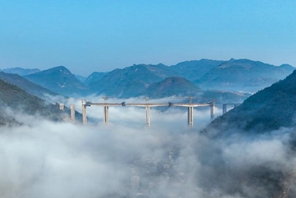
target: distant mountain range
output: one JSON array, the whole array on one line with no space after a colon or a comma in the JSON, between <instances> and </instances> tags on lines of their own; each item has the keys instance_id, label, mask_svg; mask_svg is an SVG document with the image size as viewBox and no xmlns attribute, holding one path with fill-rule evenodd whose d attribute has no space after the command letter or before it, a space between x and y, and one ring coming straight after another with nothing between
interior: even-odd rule
<instances>
[{"instance_id":1,"label":"distant mountain range","mask_svg":"<svg viewBox=\"0 0 296 198\"><path fill-rule=\"evenodd\" d=\"M277 67L272 65L267 64L257 61L253 61L245 59L236 60L232 59L226 62L222 62L219 66L215 67L208 72L199 79L193 81L203 89L217 90L232 91L255 92L268 86L284 78L292 72L295 68L289 65L282 65Z\"/></svg>"},{"instance_id":2,"label":"distant mountain range","mask_svg":"<svg viewBox=\"0 0 296 198\"><path fill-rule=\"evenodd\" d=\"M224 61L202 59L198 61L186 61L171 66L167 66L162 64L154 65L139 64L121 69L116 69L109 72L94 72L86 78L72 74L68 69L63 66L56 67L42 71L38 71L38 69L31 70L19 68L5 69L7 73L18 73L28 80L51 91L65 96L82 97L86 96L90 94L103 95L122 98L136 97L141 95L146 96L157 97L177 95L186 95L189 93L192 95L200 95L200 91L210 91L220 97L218 93L233 92L245 92L254 93L284 78L291 73L295 68L289 65L275 66L257 61L244 59ZM175 81L167 81L164 80L171 77L175 77ZM176 77L181 77L185 80L178 79L178 81ZM34 94L28 88L27 91ZM24 75L31 72L33 74ZM190 86L191 91L187 91Z\"/></svg>"},{"instance_id":3,"label":"distant mountain range","mask_svg":"<svg viewBox=\"0 0 296 198\"><path fill-rule=\"evenodd\" d=\"M220 61L214 60L203 59L199 60L196 60L181 62L175 65L169 67L174 71L177 72L180 76L185 78L193 82L194 81L201 78L202 77L208 72L217 67L222 63L227 61Z\"/></svg>"},{"instance_id":4,"label":"distant mountain range","mask_svg":"<svg viewBox=\"0 0 296 198\"><path fill-rule=\"evenodd\" d=\"M7 73L16 74L20 75L21 76L33 74L39 72L40 72L40 70L36 68L34 69L25 69L20 67L17 67L13 68L9 68L1 70L0 71Z\"/></svg>"}]
</instances>

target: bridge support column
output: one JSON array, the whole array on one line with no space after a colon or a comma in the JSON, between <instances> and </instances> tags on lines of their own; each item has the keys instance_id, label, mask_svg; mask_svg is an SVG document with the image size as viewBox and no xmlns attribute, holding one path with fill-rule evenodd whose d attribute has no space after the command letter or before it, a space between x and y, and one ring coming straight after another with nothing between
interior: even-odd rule
<instances>
[{"instance_id":1,"label":"bridge support column","mask_svg":"<svg viewBox=\"0 0 296 198\"><path fill-rule=\"evenodd\" d=\"M75 121L75 109L73 103L70 107L71 111L71 120L74 121Z\"/></svg>"},{"instance_id":2,"label":"bridge support column","mask_svg":"<svg viewBox=\"0 0 296 198\"><path fill-rule=\"evenodd\" d=\"M213 121L214 118L215 108L215 104L213 101L210 106L211 110L210 108L210 116Z\"/></svg>"},{"instance_id":3,"label":"bridge support column","mask_svg":"<svg viewBox=\"0 0 296 198\"><path fill-rule=\"evenodd\" d=\"M62 111L64 111L64 104L62 103L59 104L59 109Z\"/></svg>"},{"instance_id":4,"label":"bridge support column","mask_svg":"<svg viewBox=\"0 0 296 198\"><path fill-rule=\"evenodd\" d=\"M227 104L223 104L223 107L222 114L225 114L227 111Z\"/></svg>"},{"instance_id":5,"label":"bridge support column","mask_svg":"<svg viewBox=\"0 0 296 198\"><path fill-rule=\"evenodd\" d=\"M86 110L86 106L82 101L82 120L83 124L86 124L87 123Z\"/></svg>"},{"instance_id":6,"label":"bridge support column","mask_svg":"<svg viewBox=\"0 0 296 198\"><path fill-rule=\"evenodd\" d=\"M188 108L188 124L189 128L192 128L193 126L193 107L191 106L189 107Z\"/></svg>"},{"instance_id":7,"label":"bridge support column","mask_svg":"<svg viewBox=\"0 0 296 198\"><path fill-rule=\"evenodd\" d=\"M104 106L104 120L105 124L108 124L109 115L108 114L109 107L108 106Z\"/></svg>"},{"instance_id":8,"label":"bridge support column","mask_svg":"<svg viewBox=\"0 0 296 198\"><path fill-rule=\"evenodd\" d=\"M149 129L150 125L150 106L146 106L146 125Z\"/></svg>"}]
</instances>

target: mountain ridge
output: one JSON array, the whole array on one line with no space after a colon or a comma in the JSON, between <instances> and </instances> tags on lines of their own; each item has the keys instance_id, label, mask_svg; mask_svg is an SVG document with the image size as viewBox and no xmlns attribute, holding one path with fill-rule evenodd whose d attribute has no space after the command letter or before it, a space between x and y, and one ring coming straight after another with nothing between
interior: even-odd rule
<instances>
[{"instance_id":1,"label":"mountain ridge","mask_svg":"<svg viewBox=\"0 0 296 198\"><path fill-rule=\"evenodd\" d=\"M214 68L208 72L202 77L199 80L193 81L203 89L221 90L222 88L226 91L234 91L255 92L268 86L284 78L288 75L292 73L295 68L289 65L280 66L276 66L258 61L254 61L247 59L232 59L229 61L221 63L218 67Z\"/></svg>"},{"instance_id":2,"label":"mountain ridge","mask_svg":"<svg viewBox=\"0 0 296 198\"><path fill-rule=\"evenodd\" d=\"M36 84L55 92L62 95L71 96L75 96L84 95L88 93L90 93L89 92L88 88L75 77L75 75L70 72L66 67L62 66L58 66L33 74L24 76L26 79Z\"/></svg>"},{"instance_id":3,"label":"mountain ridge","mask_svg":"<svg viewBox=\"0 0 296 198\"><path fill-rule=\"evenodd\" d=\"M17 74L21 76L27 75L39 72L42 70L36 68L32 69L28 69L19 67L14 67L12 68L8 68L0 70L1 71L6 73Z\"/></svg>"},{"instance_id":4,"label":"mountain ridge","mask_svg":"<svg viewBox=\"0 0 296 198\"><path fill-rule=\"evenodd\" d=\"M98 94L102 94L109 95L117 97L132 97L142 92L152 83L160 81L167 77L177 75L174 71L169 70L168 67L162 64L154 65L149 65L141 64L139 65L135 65L121 69L116 69L108 73L108 74L98 81L94 82L89 85L90 89Z\"/></svg>"},{"instance_id":5,"label":"mountain ridge","mask_svg":"<svg viewBox=\"0 0 296 198\"><path fill-rule=\"evenodd\" d=\"M17 74L8 73L0 72L0 79L1 79L6 82L17 86L22 89L31 94L41 98L44 98L45 95L55 96L59 95L58 94L51 91L36 84L35 84L28 80L22 77Z\"/></svg>"},{"instance_id":6,"label":"mountain ridge","mask_svg":"<svg viewBox=\"0 0 296 198\"><path fill-rule=\"evenodd\" d=\"M98 95L105 95L124 98L135 97L146 91L151 84L160 82L169 77L179 76L191 81L205 91L217 91L254 93L282 79L292 72L295 68L287 64L276 66L258 61L246 59L232 59L225 61L205 59L180 62L175 65L167 66L163 64L136 64L121 69L117 68L109 72L92 72L82 84L83 77L79 81L68 69L63 66L55 67L32 74L23 76L28 80L45 88L62 95L77 97L83 97L91 94Z\"/></svg>"}]
</instances>

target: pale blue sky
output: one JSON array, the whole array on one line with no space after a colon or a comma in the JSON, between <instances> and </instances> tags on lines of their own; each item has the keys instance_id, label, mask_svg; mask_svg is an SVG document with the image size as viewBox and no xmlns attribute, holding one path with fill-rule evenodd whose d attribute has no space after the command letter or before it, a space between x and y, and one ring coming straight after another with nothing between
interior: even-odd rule
<instances>
[{"instance_id":1,"label":"pale blue sky","mask_svg":"<svg viewBox=\"0 0 296 198\"><path fill-rule=\"evenodd\" d=\"M58 0L0 0L0 68L16 67L35 68L45 69L60 65L64 65L74 73L86 76L95 71L109 71L116 68L121 68L135 64L142 63L153 64L162 63L170 65L187 60L197 60L203 58L226 60L233 58L247 58L277 65L288 63L296 66L296 0L169 0Z\"/></svg>"}]
</instances>

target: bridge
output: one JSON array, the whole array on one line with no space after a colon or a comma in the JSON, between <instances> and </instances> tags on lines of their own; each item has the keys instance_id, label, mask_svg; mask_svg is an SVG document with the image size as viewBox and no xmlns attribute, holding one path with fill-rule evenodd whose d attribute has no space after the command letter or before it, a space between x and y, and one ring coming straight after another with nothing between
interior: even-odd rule
<instances>
[{"instance_id":1,"label":"bridge","mask_svg":"<svg viewBox=\"0 0 296 198\"><path fill-rule=\"evenodd\" d=\"M92 106L102 106L104 110L104 123L108 125L109 119L109 107L129 107L127 106L134 107L141 107L146 108L146 126L150 128L150 108L153 107L186 107L188 110L188 117L187 122L188 120L188 125L191 129L193 126L193 108L196 107L200 107L209 106L210 108L210 116L212 120L214 117L215 102L203 103L191 103L193 102L187 103L174 103L170 102L166 103L147 103L149 102L143 103L128 103L124 102L118 103L107 103L106 101L102 103L94 103L89 101L83 100L82 103L82 118L83 124L87 124L86 108Z\"/></svg>"},{"instance_id":2,"label":"bridge","mask_svg":"<svg viewBox=\"0 0 296 198\"><path fill-rule=\"evenodd\" d=\"M110 103L106 102L106 97L104 103L94 103L89 101L83 100L82 101L82 120L83 124L86 124L87 122L86 108L92 106L99 106L103 107L104 117L104 123L108 125L109 119L109 107L141 107L146 108L146 126L150 128L150 108L153 107L186 107L188 110L188 114L187 119L188 125L191 129L193 126L193 108L196 107L202 107L209 106L210 108L210 118L214 120L215 108L215 102L201 103L192 103L192 98L191 98L189 103L174 103L170 102L164 103L128 103L124 102L118 103ZM241 104L242 103L224 103L222 106L222 115L226 113L228 109L227 110L227 106L231 106L235 107ZM70 105L70 118L73 122L75 119L75 110L74 105ZM64 104L60 103L56 103L57 107L61 110L64 110Z\"/></svg>"}]
</instances>

